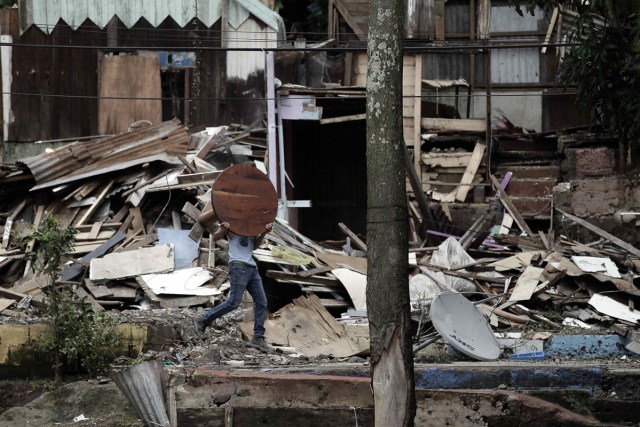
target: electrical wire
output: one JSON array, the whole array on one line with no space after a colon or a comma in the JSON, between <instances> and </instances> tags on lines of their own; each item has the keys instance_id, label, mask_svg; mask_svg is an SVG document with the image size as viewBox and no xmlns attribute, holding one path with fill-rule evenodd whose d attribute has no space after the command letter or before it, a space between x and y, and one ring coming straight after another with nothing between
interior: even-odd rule
<instances>
[{"instance_id":1,"label":"electrical wire","mask_svg":"<svg viewBox=\"0 0 640 427\"><path fill-rule=\"evenodd\" d=\"M288 46L272 47L232 47L210 46L124 46L63 44L20 43L12 42L0 42L0 46L16 48L61 49L95 50L110 51L128 51L135 50L158 51L174 50L187 51L193 50L202 51L213 51L228 52L232 51L243 52L367 52L367 47L292 47ZM578 43L563 42L543 43L513 43L491 44L482 42L475 44L452 44L448 43L434 44L429 43L422 46L403 46L403 52L428 53L444 53L460 51L476 51L480 52L488 50L539 48L544 47L565 47L578 46Z\"/></svg>"},{"instance_id":2,"label":"electrical wire","mask_svg":"<svg viewBox=\"0 0 640 427\"><path fill-rule=\"evenodd\" d=\"M247 102L251 101L258 102L262 102L274 99L275 98L261 97L246 98L238 97L200 97L196 98L174 97L134 97L124 96L120 97L116 96L82 95L51 94L31 92L10 92L2 91L1 95L49 98L91 99L98 100L120 100L143 101L163 101L167 100L180 101L240 101ZM492 93L491 98L502 97L519 97L560 96L575 95L575 92L565 92L561 93L504 93L500 94ZM317 100L333 100L356 99L366 99L366 95L359 95L355 96L348 96L348 98L332 96L313 96ZM419 98L423 99L438 98L455 98L457 95L440 95L406 95L401 98ZM475 98L483 98L489 96L485 94L473 94L468 97Z\"/></svg>"}]
</instances>

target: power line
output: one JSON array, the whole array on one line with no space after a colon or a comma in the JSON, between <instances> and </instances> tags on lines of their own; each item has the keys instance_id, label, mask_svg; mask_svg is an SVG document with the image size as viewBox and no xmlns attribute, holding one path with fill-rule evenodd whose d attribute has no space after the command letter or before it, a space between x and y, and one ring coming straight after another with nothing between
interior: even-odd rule
<instances>
[{"instance_id":1,"label":"power line","mask_svg":"<svg viewBox=\"0 0 640 427\"><path fill-rule=\"evenodd\" d=\"M120 100L143 101L258 101L262 102L270 100L277 100L277 98L260 97L256 98L226 97L201 97L195 98L173 97L144 97L83 95L48 94L23 92L0 92L3 95L51 98L86 99L105 100ZM441 94L425 95L403 95L402 98L410 99L413 98L429 99L434 98L453 98L457 97L462 98L483 98L488 96L495 97L527 97L550 96L560 96L575 95L575 92L553 93L532 93L522 92L520 93L503 93L499 94L493 93L489 95L482 93L474 93L470 95L465 94L457 95L453 94L445 95ZM366 99L366 95L351 95L346 97L326 96L313 96L317 100L337 100L360 99ZM540 89L535 90L540 91Z\"/></svg>"},{"instance_id":2,"label":"power line","mask_svg":"<svg viewBox=\"0 0 640 427\"><path fill-rule=\"evenodd\" d=\"M294 47L228 47L206 46L173 46L169 47L147 46L106 46L84 45L41 44L31 43L14 43L2 42L0 46L6 46L20 48L59 49L66 49L120 51L142 50L151 51L179 50L184 51L221 51L226 52L230 51L249 52L366 52L368 47L306 47L302 48ZM560 43L529 43L477 44L447 44L418 46L410 45L403 48L405 52L426 53L465 51L482 51L487 50L539 48L544 47L563 47L578 46L574 43L558 42Z\"/></svg>"}]
</instances>

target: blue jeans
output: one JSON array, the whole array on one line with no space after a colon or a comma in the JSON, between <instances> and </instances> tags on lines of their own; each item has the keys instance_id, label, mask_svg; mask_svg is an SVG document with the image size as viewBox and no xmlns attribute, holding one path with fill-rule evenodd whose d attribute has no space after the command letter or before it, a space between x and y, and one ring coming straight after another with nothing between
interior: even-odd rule
<instances>
[{"instance_id":1,"label":"blue jeans","mask_svg":"<svg viewBox=\"0 0 640 427\"><path fill-rule=\"evenodd\" d=\"M265 333L264 325L267 315L267 299L263 287L261 278L256 267L239 261L233 261L229 264L230 282L230 290L228 298L222 303L214 307L205 314L203 318L206 325L210 325L213 321L226 314L236 309L240 304L245 290L250 294L253 300L254 308L254 337L264 337Z\"/></svg>"}]
</instances>

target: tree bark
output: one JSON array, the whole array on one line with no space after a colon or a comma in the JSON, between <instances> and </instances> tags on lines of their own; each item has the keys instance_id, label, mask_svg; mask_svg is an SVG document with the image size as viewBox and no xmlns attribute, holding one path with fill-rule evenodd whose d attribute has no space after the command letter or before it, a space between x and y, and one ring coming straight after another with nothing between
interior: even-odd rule
<instances>
[{"instance_id":1,"label":"tree bark","mask_svg":"<svg viewBox=\"0 0 640 427\"><path fill-rule=\"evenodd\" d=\"M367 84L367 156L368 206L367 213L368 259L367 308L370 326L371 358L371 375L374 397L376 426L413 426L416 408L413 354L411 345L408 276L408 237L405 186L404 143L402 120L402 53L404 0L370 0Z\"/></svg>"}]
</instances>

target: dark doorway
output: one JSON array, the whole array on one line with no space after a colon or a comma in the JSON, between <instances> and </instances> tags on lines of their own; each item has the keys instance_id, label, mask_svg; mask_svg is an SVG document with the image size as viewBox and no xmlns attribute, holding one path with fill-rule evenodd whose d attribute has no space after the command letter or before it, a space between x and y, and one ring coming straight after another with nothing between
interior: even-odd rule
<instances>
[{"instance_id":1,"label":"dark doorway","mask_svg":"<svg viewBox=\"0 0 640 427\"><path fill-rule=\"evenodd\" d=\"M294 200L311 200L313 207L297 209L297 221L300 232L315 240L326 240L345 239L338 226L338 222L344 222L354 233L366 235L367 180L366 175L366 120L361 120L322 125L316 121L295 120L286 122L288 169L294 186L292 194ZM323 109L323 117L327 118L361 114L365 112L364 99L352 100L333 98L316 101Z\"/></svg>"},{"instance_id":2,"label":"dark doorway","mask_svg":"<svg viewBox=\"0 0 640 427\"><path fill-rule=\"evenodd\" d=\"M183 124L188 123L184 116L185 82L185 69L171 69L161 71L162 103L162 121L168 121L175 117L181 120Z\"/></svg>"}]
</instances>

